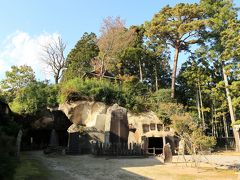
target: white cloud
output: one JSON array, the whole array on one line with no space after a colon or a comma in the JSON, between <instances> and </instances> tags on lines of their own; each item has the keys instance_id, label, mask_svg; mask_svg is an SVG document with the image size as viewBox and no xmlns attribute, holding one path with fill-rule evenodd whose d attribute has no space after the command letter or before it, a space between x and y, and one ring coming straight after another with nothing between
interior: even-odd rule
<instances>
[{"instance_id":1,"label":"white cloud","mask_svg":"<svg viewBox=\"0 0 240 180\"><path fill-rule=\"evenodd\" d=\"M41 55L44 44L45 45L60 36L58 33L49 34L47 33L43 33L37 36L30 36L28 33L24 32L18 31L8 36L2 44L0 44L0 79L2 79L4 74L7 70L10 70L11 65L17 65L17 66L26 64L32 67L36 74L37 79L45 79L45 78L49 79L49 73L46 73L44 66L44 65L41 60Z\"/></svg>"}]
</instances>

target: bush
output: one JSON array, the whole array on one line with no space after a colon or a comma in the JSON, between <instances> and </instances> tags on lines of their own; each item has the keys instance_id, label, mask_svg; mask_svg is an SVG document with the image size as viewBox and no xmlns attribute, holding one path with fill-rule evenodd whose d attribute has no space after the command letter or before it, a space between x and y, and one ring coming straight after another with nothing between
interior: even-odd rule
<instances>
[{"instance_id":1,"label":"bush","mask_svg":"<svg viewBox=\"0 0 240 180\"><path fill-rule=\"evenodd\" d=\"M31 115L35 115L40 111L47 108L48 106L52 107L57 106L57 101L58 87L54 85L50 85L49 86L47 82L33 82L29 84L26 87L22 88L17 92L16 97L10 105L10 106L13 111L22 115L27 115L25 114Z\"/></svg>"},{"instance_id":2,"label":"bush","mask_svg":"<svg viewBox=\"0 0 240 180\"><path fill-rule=\"evenodd\" d=\"M146 88L143 84L139 83L136 84L124 83L120 85L119 82L112 82L108 80L102 79L101 80L97 79L87 79L83 80L79 78L74 79L70 80L63 84L61 84L60 88L59 103L67 102L72 101L83 100L98 101L103 102L109 105L116 103L133 111L136 112L144 111L146 109L144 105L143 95L147 92Z\"/></svg>"},{"instance_id":3,"label":"bush","mask_svg":"<svg viewBox=\"0 0 240 180\"><path fill-rule=\"evenodd\" d=\"M151 98L152 100L164 103L172 103L176 101L172 98L171 97L171 89L159 89L159 90L151 94Z\"/></svg>"},{"instance_id":4,"label":"bush","mask_svg":"<svg viewBox=\"0 0 240 180\"><path fill-rule=\"evenodd\" d=\"M215 147L216 141L215 137L211 137L204 135L204 132L202 127L198 125L191 115L187 113L184 114L178 115L177 114L172 116L172 126L178 136L185 141L188 146L188 149L187 149L190 154L196 154L198 150L199 151L202 151L209 150L209 148Z\"/></svg>"}]
</instances>

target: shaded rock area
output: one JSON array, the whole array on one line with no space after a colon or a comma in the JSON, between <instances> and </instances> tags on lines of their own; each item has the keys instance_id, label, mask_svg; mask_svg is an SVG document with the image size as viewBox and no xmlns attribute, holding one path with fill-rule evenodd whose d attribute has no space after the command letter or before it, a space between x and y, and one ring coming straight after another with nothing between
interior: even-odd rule
<instances>
[{"instance_id":1,"label":"shaded rock area","mask_svg":"<svg viewBox=\"0 0 240 180\"><path fill-rule=\"evenodd\" d=\"M100 130L98 130L94 127L88 127L80 125L74 124L72 124L68 129L69 136L68 143L68 147L67 154L86 154L91 152L91 151L92 145L91 147L92 142L104 142L104 132Z\"/></svg>"},{"instance_id":2,"label":"shaded rock area","mask_svg":"<svg viewBox=\"0 0 240 180\"><path fill-rule=\"evenodd\" d=\"M67 131L68 127L72 124L68 119L63 112L58 110L53 110L52 113L49 109L40 113L36 116L34 117L30 117L28 116L23 118L20 123L22 123L23 124L24 132L22 144L22 150L26 150L43 149L50 145L52 131L54 128L56 135L57 140L58 138L58 145L61 146L67 146L68 140L68 135Z\"/></svg>"},{"instance_id":3,"label":"shaded rock area","mask_svg":"<svg viewBox=\"0 0 240 180\"><path fill-rule=\"evenodd\" d=\"M0 118L0 121L3 121L5 119L3 117L8 115L10 115L11 111L8 105L9 104L7 104L4 102L0 100L0 117L1 117L3 118Z\"/></svg>"},{"instance_id":4,"label":"shaded rock area","mask_svg":"<svg viewBox=\"0 0 240 180\"><path fill-rule=\"evenodd\" d=\"M128 123L127 110L124 108L116 104L113 104L115 105L109 107L106 114L105 127L105 143L127 143L128 141L129 130Z\"/></svg>"},{"instance_id":5,"label":"shaded rock area","mask_svg":"<svg viewBox=\"0 0 240 180\"><path fill-rule=\"evenodd\" d=\"M48 110L44 111L35 118L31 124L32 128L37 130L38 129L47 129L52 130L50 129L61 130L65 130L72 124L65 115L62 111L58 110L50 111L51 110Z\"/></svg>"}]
</instances>

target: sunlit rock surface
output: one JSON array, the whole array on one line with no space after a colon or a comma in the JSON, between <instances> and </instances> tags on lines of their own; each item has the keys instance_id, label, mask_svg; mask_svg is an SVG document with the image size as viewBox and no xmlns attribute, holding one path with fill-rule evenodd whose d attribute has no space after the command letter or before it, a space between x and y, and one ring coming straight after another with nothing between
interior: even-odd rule
<instances>
[{"instance_id":1,"label":"sunlit rock surface","mask_svg":"<svg viewBox=\"0 0 240 180\"><path fill-rule=\"evenodd\" d=\"M60 105L59 109L63 111L72 123L75 124L70 127L68 131L73 132L77 131L75 125L81 125L87 127L93 127L100 132L105 132L105 142L109 142L114 141L111 139L115 139L115 142L118 141L114 136L118 137L125 142L127 141L133 143L143 143L143 137L154 137L173 136L174 134L171 128L166 129L163 131L164 127L159 119L153 111L145 112L136 114L131 112L124 108L116 104L109 106L101 102L79 101L69 103L65 103Z\"/></svg>"}]
</instances>

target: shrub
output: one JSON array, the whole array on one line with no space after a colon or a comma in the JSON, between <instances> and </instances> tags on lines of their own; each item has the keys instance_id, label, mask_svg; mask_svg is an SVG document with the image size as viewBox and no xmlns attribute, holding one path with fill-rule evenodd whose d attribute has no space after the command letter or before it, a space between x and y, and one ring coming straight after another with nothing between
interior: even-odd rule
<instances>
[{"instance_id":1,"label":"shrub","mask_svg":"<svg viewBox=\"0 0 240 180\"><path fill-rule=\"evenodd\" d=\"M187 149L190 154L196 154L198 150L199 151L207 150L212 147L215 146L216 142L216 141L215 137L211 137L204 135L203 128L196 123L191 115L187 113L184 114L178 115L177 114L172 116L172 126L178 136L186 142L188 146L188 149Z\"/></svg>"},{"instance_id":2,"label":"shrub","mask_svg":"<svg viewBox=\"0 0 240 180\"><path fill-rule=\"evenodd\" d=\"M97 79L87 79L83 80L79 78L74 79L70 80L63 84L61 84L60 88L59 103L62 103L66 101L89 100L91 100L103 102L109 105L116 103L133 111L138 112L142 111L146 109L143 102L143 96L147 91L145 86L141 83L134 84L126 83L121 84L118 82L112 82L108 80L102 79L101 80Z\"/></svg>"}]
</instances>

